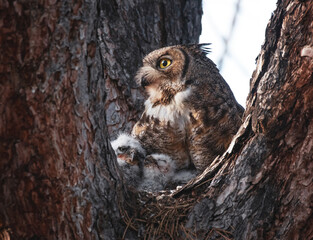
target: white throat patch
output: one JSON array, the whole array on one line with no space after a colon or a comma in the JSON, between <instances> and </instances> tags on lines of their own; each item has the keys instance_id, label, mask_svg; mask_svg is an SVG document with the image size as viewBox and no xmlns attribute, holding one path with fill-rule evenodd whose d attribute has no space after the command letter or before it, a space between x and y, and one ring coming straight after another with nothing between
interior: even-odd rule
<instances>
[{"instance_id":1,"label":"white throat patch","mask_svg":"<svg viewBox=\"0 0 313 240\"><path fill-rule=\"evenodd\" d=\"M158 105L153 107L153 105L150 100L150 97L145 103L145 109L146 109L145 113L149 116L159 119L161 121L175 123L179 122L186 123L186 121L189 121L189 112L183 102L189 96L191 92L191 88L189 88L185 90L176 94L170 104L166 105Z\"/></svg>"}]
</instances>

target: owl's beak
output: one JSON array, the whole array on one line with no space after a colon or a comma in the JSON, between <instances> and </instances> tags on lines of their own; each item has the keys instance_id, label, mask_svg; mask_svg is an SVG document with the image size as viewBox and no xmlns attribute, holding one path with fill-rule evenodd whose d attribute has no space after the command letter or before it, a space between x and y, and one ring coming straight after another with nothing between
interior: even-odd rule
<instances>
[{"instance_id":1,"label":"owl's beak","mask_svg":"<svg viewBox=\"0 0 313 240\"><path fill-rule=\"evenodd\" d=\"M150 85L149 81L144 77L142 77L141 80L141 86L144 88L149 85Z\"/></svg>"},{"instance_id":2,"label":"owl's beak","mask_svg":"<svg viewBox=\"0 0 313 240\"><path fill-rule=\"evenodd\" d=\"M138 164L138 159L136 159L136 151L133 149L131 149L131 151L129 153L128 161L127 162L132 165L134 165Z\"/></svg>"},{"instance_id":3,"label":"owl's beak","mask_svg":"<svg viewBox=\"0 0 313 240\"><path fill-rule=\"evenodd\" d=\"M132 163L133 161L134 163L135 152L136 151L131 151L130 153Z\"/></svg>"}]
</instances>

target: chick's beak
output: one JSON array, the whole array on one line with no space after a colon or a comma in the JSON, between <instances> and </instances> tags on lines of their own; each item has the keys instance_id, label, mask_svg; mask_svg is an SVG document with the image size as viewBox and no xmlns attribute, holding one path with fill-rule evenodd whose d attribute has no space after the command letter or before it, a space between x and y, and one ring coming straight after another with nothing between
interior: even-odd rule
<instances>
[{"instance_id":1,"label":"chick's beak","mask_svg":"<svg viewBox=\"0 0 313 240\"><path fill-rule=\"evenodd\" d=\"M135 164L136 163L135 156L135 152L132 148L132 150L130 150L130 154L128 155L130 155L130 159L131 163Z\"/></svg>"}]
</instances>

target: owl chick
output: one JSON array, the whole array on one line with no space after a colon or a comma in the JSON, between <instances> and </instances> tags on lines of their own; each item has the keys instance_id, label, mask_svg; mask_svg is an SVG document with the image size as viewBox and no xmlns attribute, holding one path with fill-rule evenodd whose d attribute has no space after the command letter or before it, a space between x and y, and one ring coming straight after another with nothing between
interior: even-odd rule
<instances>
[{"instance_id":1,"label":"owl chick","mask_svg":"<svg viewBox=\"0 0 313 240\"><path fill-rule=\"evenodd\" d=\"M162 154L153 154L146 156L145 151L141 146L138 140L132 137L127 134L121 134L117 139L111 142L111 144L116 154L117 158L118 164L125 178L127 184L141 191L146 191L153 192L157 191L164 190L173 177L175 169L175 166L171 158L166 155Z\"/></svg>"},{"instance_id":2,"label":"owl chick","mask_svg":"<svg viewBox=\"0 0 313 240\"><path fill-rule=\"evenodd\" d=\"M127 184L136 188L142 181L143 173L143 165L144 159L146 154L139 141L132 137L127 134L121 134L117 139L111 142L113 148L117 157L117 161L120 168L125 178Z\"/></svg>"},{"instance_id":3,"label":"owl chick","mask_svg":"<svg viewBox=\"0 0 313 240\"><path fill-rule=\"evenodd\" d=\"M146 157L144 162L144 166L143 171L144 169L143 180L139 186L139 190L149 191L150 192L154 192L166 189L172 183L172 179L175 173L175 165L173 161L169 156L162 154L151 154Z\"/></svg>"},{"instance_id":4,"label":"owl chick","mask_svg":"<svg viewBox=\"0 0 313 240\"><path fill-rule=\"evenodd\" d=\"M136 79L145 89L149 96L145 103L145 109L140 119L135 125L131 134L138 139L148 154L155 153L163 153L173 159L177 168L182 169L186 168L193 164L198 171L202 171L217 156L224 152L241 124L241 117L243 113L243 109L236 101L233 94L228 85L220 74L216 66L206 55L208 51L205 44L200 45L179 45L162 48L152 52L143 59L143 66L137 71Z\"/></svg>"}]
</instances>

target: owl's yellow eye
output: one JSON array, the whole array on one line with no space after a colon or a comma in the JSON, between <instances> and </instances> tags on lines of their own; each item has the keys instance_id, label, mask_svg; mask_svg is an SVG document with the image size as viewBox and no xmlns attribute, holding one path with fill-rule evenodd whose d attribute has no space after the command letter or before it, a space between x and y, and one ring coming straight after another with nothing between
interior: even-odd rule
<instances>
[{"instance_id":1,"label":"owl's yellow eye","mask_svg":"<svg viewBox=\"0 0 313 240\"><path fill-rule=\"evenodd\" d=\"M167 58L163 58L159 60L158 67L162 69L166 68L171 65L172 62L173 61Z\"/></svg>"}]
</instances>

